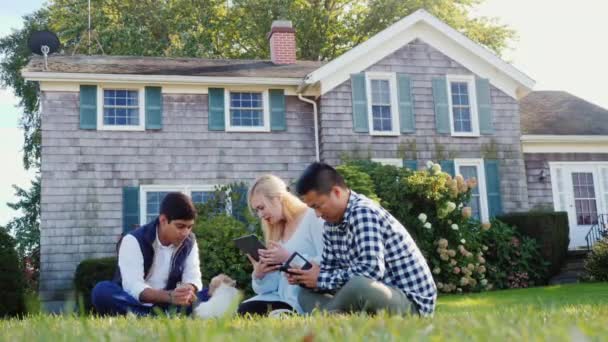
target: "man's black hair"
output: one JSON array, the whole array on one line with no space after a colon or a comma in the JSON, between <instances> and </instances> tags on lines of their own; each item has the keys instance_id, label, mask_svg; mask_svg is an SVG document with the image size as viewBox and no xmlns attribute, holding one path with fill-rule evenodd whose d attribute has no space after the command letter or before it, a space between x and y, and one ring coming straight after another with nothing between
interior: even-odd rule
<instances>
[{"instance_id":1,"label":"man's black hair","mask_svg":"<svg viewBox=\"0 0 608 342\"><path fill-rule=\"evenodd\" d=\"M342 188L346 188L345 182L342 176L331 166L325 163L319 162L315 162L308 166L301 175L296 184L296 191L297 195L302 196L311 191L314 191L320 194L328 194L335 185Z\"/></svg>"},{"instance_id":2,"label":"man's black hair","mask_svg":"<svg viewBox=\"0 0 608 342\"><path fill-rule=\"evenodd\" d=\"M160 213L166 216L168 222L175 220L193 220L196 218L197 212L195 207L190 197L182 193L178 192L169 192L165 197L161 203L160 209Z\"/></svg>"}]
</instances>

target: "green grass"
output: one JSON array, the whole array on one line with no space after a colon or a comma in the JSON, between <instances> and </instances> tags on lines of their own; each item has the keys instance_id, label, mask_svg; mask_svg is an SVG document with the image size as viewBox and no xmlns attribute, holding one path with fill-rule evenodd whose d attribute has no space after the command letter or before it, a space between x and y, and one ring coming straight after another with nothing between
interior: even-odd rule
<instances>
[{"instance_id":1,"label":"green grass","mask_svg":"<svg viewBox=\"0 0 608 342\"><path fill-rule=\"evenodd\" d=\"M426 341L458 340L469 341L537 341L608 340L608 283L597 283L559 286L518 290L498 291L480 294L441 297L434 318L424 318L353 315L300 317L281 319L229 319L204 321L185 318L89 318L73 316L58 316L38 315L22 320L0 320L0 340L13 341L87 341L91 340L118 341L210 341L238 340L249 341L299 341L308 336L317 341L419 340Z\"/></svg>"}]
</instances>

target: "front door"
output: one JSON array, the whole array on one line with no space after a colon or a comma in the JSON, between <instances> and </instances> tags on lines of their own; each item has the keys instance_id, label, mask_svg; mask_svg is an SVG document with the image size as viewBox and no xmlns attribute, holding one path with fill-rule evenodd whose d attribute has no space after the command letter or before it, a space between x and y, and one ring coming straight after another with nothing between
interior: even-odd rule
<instances>
[{"instance_id":1,"label":"front door","mask_svg":"<svg viewBox=\"0 0 608 342\"><path fill-rule=\"evenodd\" d=\"M606 206L608 203L608 192L605 187L608 187L608 166L600 166L597 164L584 163L572 164L568 163L555 166L552 171L553 190L555 210L565 211L568 213L570 233L570 242L569 249L575 249L588 246L585 238L593 224L597 224L598 214L604 213L608 212Z\"/></svg>"}]
</instances>

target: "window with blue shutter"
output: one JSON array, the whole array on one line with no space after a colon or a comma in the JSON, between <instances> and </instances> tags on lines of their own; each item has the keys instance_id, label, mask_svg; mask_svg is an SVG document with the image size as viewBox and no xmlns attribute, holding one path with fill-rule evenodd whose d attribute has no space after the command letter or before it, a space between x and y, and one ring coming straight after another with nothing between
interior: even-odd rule
<instances>
[{"instance_id":1,"label":"window with blue shutter","mask_svg":"<svg viewBox=\"0 0 608 342\"><path fill-rule=\"evenodd\" d=\"M455 168L454 161L452 160L440 160L439 163L442 169L442 171L448 173L450 176L455 177Z\"/></svg>"},{"instance_id":2,"label":"window with blue shutter","mask_svg":"<svg viewBox=\"0 0 608 342\"><path fill-rule=\"evenodd\" d=\"M417 160L403 160L403 167L406 168L407 168L413 171L416 171L418 167L417 164Z\"/></svg>"},{"instance_id":3,"label":"window with blue shutter","mask_svg":"<svg viewBox=\"0 0 608 342\"><path fill-rule=\"evenodd\" d=\"M446 134L450 133L450 127L449 110L448 97L446 85L446 77L440 77L438 78L433 78L432 83L432 88L434 105L435 117L436 129L438 133L442 134Z\"/></svg>"},{"instance_id":4,"label":"window with blue shutter","mask_svg":"<svg viewBox=\"0 0 608 342\"><path fill-rule=\"evenodd\" d=\"M269 92L270 109L271 131L284 131L287 129L286 118L286 105L284 91L283 89L270 89Z\"/></svg>"},{"instance_id":5,"label":"window with blue shutter","mask_svg":"<svg viewBox=\"0 0 608 342\"><path fill-rule=\"evenodd\" d=\"M492 217L502 214L502 206L500 186L499 160L484 160L484 164L486 179L487 196L488 200L488 206L489 216Z\"/></svg>"},{"instance_id":6,"label":"window with blue shutter","mask_svg":"<svg viewBox=\"0 0 608 342\"><path fill-rule=\"evenodd\" d=\"M221 131L225 130L225 114L224 89L222 88L208 88L208 107L209 112L208 125L208 129L211 131Z\"/></svg>"},{"instance_id":7,"label":"window with blue shutter","mask_svg":"<svg viewBox=\"0 0 608 342\"><path fill-rule=\"evenodd\" d=\"M351 75L352 100L353 122L353 128L355 132L362 133L369 132L368 113L366 86L366 79L364 73L360 73Z\"/></svg>"},{"instance_id":8,"label":"window with blue shutter","mask_svg":"<svg viewBox=\"0 0 608 342\"><path fill-rule=\"evenodd\" d=\"M80 115L80 129L91 129L95 130L97 127L97 86L93 85L80 85L80 99L79 103Z\"/></svg>"},{"instance_id":9,"label":"window with blue shutter","mask_svg":"<svg viewBox=\"0 0 608 342\"><path fill-rule=\"evenodd\" d=\"M397 74L398 96L399 108L401 131L403 133L413 133L415 130L415 123L414 106L413 102L411 78L407 75L399 73Z\"/></svg>"},{"instance_id":10,"label":"window with blue shutter","mask_svg":"<svg viewBox=\"0 0 608 342\"><path fill-rule=\"evenodd\" d=\"M123 207L122 205L123 212L123 234L127 233L132 230L138 227L140 223L140 219L139 214L140 214L139 195L139 187L123 187Z\"/></svg>"},{"instance_id":11,"label":"window with blue shutter","mask_svg":"<svg viewBox=\"0 0 608 342\"><path fill-rule=\"evenodd\" d=\"M162 129L162 118L163 106L162 91L161 87L145 87L145 124L146 129L155 130Z\"/></svg>"},{"instance_id":12,"label":"window with blue shutter","mask_svg":"<svg viewBox=\"0 0 608 342\"><path fill-rule=\"evenodd\" d=\"M491 99L490 86L488 79L477 78L476 81L477 108L478 112L480 133L483 134L493 134L494 132L491 103Z\"/></svg>"}]
</instances>

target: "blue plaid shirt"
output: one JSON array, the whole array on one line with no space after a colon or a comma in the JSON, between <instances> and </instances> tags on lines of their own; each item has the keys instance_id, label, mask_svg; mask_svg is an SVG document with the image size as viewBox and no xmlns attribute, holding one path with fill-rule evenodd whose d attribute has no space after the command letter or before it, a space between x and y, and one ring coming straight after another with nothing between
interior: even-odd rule
<instances>
[{"instance_id":1,"label":"blue plaid shirt","mask_svg":"<svg viewBox=\"0 0 608 342\"><path fill-rule=\"evenodd\" d=\"M342 222L335 224L326 222L324 232L324 248L317 287L321 290L338 290L350 279L355 276L364 276L381 282L404 292L409 299L414 302L422 315L430 315L434 312L437 294L436 286L426 261L415 243L403 225L384 209L366 197L351 191L346 210Z\"/></svg>"}]
</instances>

